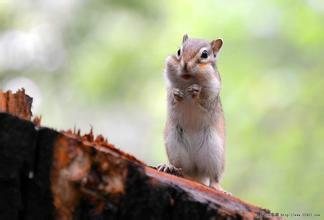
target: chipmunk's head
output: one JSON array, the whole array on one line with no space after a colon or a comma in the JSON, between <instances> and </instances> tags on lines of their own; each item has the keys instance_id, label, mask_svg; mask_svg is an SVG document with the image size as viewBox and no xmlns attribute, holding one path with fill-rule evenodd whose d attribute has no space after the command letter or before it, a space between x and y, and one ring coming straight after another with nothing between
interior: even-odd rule
<instances>
[{"instance_id":1,"label":"chipmunk's head","mask_svg":"<svg viewBox=\"0 0 324 220\"><path fill-rule=\"evenodd\" d=\"M195 39L189 38L187 34L184 34L181 47L177 50L175 54L168 57L166 63L166 70L167 76L171 81L184 82L188 82L204 80L208 80L212 77L220 78L215 64L217 56L221 48L223 43L222 39L217 39L210 42L206 40L200 39Z\"/></svg>"}]
</instances>

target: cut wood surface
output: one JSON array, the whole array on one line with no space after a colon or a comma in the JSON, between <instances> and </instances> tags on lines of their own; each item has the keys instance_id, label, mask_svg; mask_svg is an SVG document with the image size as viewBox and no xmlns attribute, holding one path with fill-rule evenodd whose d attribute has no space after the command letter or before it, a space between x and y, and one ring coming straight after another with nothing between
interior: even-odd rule
<instances>
[{"instance_id":1,"label":"cut wood surface","mask_svg":"<svg viewBox=\"0 0 324 220\"><path fill-rule=\"evenodd\" d=\"M32 104L32 98L25 94L25 91L26 90L22 89L13 94L11 91L4 92L0 92L0 111L4 112L8 112L13 115L19 117L23 119L30 120L32 116L31 108Z\"/></svg>"},{"instance_id":2,"label":"cut wood surface","mask_svg":"<svg viewBox=\"0 0 324 220\"><path fill-rule=\"evenodd\" d=\"M0 98L0 117L0 219L143 219L279 219L268 210L243 201L235 197L186 179L160 172L132 156L118 149L110 143L101 135L95 137L91 130L89 134L81 135L79 131L66 131L58 132L52 129L39 126L39 119L35 122L31 122L30 102L26 101L15 101L18 106L12 105L9 109L7 103L10 98ZM23 100L25 95L23 89L14 95L10 92L0 93L0 97L5 97L9 93L11 97L20 96L14 100ZM32 100L27 95L25 100Z\"/></svg>"}]
</instances>

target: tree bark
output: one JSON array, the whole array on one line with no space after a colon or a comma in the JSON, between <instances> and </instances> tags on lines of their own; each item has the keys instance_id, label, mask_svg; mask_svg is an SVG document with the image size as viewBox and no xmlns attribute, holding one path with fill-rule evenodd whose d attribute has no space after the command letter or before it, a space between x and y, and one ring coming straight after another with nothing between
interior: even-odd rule
<instances>
[{"instance_id":1,"label":"tree bark","mask_svg":"<svg viewBox=\"0 0 324 220\"><path fill-rule=\"evenodd\" d=\"M186 179L160 172L132 156L119 150L100 135L95 138L92 133L81 135L79 131L58 132L52 129L39 126L39 120L31 123L31 98L25 95L23 90L15 94L9 92L0 94L0 157L0 219L127 219L279 219L268 210L247 203L239 199Z\"/></svg>"}]
</instances>

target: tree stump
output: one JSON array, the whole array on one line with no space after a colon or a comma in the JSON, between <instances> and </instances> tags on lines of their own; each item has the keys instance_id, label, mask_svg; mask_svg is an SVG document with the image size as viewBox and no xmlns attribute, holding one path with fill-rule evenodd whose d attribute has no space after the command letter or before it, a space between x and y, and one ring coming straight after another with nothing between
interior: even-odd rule
<instances>
[{"instance_id":1,"label":"tree stump","mask_svg":"<svg viewBox=\"0 0 324 220\"><path fill-rule=\"evenodd\" d=\"M73 219L280 219L268 210L247 203L239 199L186 179L160 172L132 156L118 149L111 144L101 135L95 137L92 133L81 135L79 131L67 131L59 132L45 127L41 127L39 118L31 122L31 105L32 99L21 90L14 94L10 92L0 93L0 219L60 219L64 220Z\"/></svg>"}]
</instances>

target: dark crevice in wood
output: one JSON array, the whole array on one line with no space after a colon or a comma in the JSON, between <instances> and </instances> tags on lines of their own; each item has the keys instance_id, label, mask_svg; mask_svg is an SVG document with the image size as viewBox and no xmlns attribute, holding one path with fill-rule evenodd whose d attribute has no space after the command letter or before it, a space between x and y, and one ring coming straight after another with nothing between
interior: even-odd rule
<instances>
[{"instance_id":1,"label":"dark crevice in wood","mask_svg":"<svg viewBox=\"0 0 324 220\"><path fill-rule=\"evenodd\" d=\"M278 219L271 215L270 211L247 203L239 199L194 182L175 176L159 172L155 169L148 166L133 156L121 151L111 144L101 135L95 137L92 132L82 135L77 131L58 132L52 129L40 126L39 122L35 124L28 120L23 120L29 112L25 113L18 118L7 113L0 113L0 219L112 219ZM18 101L17 105L30 105L25 101ZM26 106L19 106L13 109L26 109ZM4 102L0 100L1 107Z\"/></svg>"}]
</instances>

